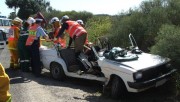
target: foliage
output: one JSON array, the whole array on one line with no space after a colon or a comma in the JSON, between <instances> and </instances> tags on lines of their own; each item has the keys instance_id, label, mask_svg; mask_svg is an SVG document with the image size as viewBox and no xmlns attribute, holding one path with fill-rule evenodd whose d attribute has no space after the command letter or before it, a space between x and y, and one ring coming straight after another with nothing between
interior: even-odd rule
<instances>
[{"instance_id":1,"label":"foliage","mask_svg":"<svg viewBox=\"0 0 180 102\"><path fill-rule=\"evenodd\" d=\"M24 20L25 19L26 19L31 15L41 11L46 11L47 8L50 7L50 2L46 2L46 0L6 0L6 4L9 8L13 8L15 9L15 13L16 13L16 9L19 8L18 14L17 14L20 18Z\"/></svg>"},{"instance_id":2,"label":"foliage","mask_svg":"<svg viewBox=\"0 0 180 102\"><path fill-rule=\"evenodd\" d=\"M179 70L180 63L180 45L179 47L180 43L180 27L173 25L166 25L168 24L161 26L159 33L158 31L158 36L156 38L156 43L155 45L151 47L151 53L157 54L165 57L169 57L172 61L172 63L173 67ZM176 87L179 92L180 90L180 72L178 71L176 74Z\"/></svg>"},{"instance_id":3,"label":"foliage","mask_svg":"<svg viewBox=\"0 0 180 102\"><path fill-rule=\"evenodd\" d=\"M128 35L131 33L134 35L137 40L137 41L141 41L136 37L142 38L140 37L143 33L144 35L144 29L148 29L144 27L143 26L144 20L143 20L144 18L139 14L141 13L133 13L135 14L127 15L127 14L115 16L112 19L112 28L110 32L113 37L112 36L113 41L113 45L116 46L121 46L125 47L129 45Z\"/></svg>"},{"instance_id":4,"label":"foliage","mask_svg":"<svg viewBox=\"0 0 180 102\"><path fill-rule=\"evenodd\" d=\"M111 20L109 16L93 16L92 18L88 20L86 25L85 27L88 33L88 37L89 41L93 42L95 41L97 37L103 36L108 34L110 29L111 29Z\"/></svg>"},{"instance_id":5,"label":"foliage","mask_svg":"<svg viewBox=\"0 0 180 102\"><path fill-rule=\"evenodd\" d=\"M73 11L69 11L63 12L58 10L52 9L51 12L42 12L47 21L49 21L54 17L58 17L60 19L63 17L61 16L67 15L71 18L70 19L74 20L78 20L79 19L83 20L84 23L86 23L88 19L92 18L93 14L89 12L83 11L79 12Z\"/></svg>"},{"instance_id":6,"label":"foliage","mask_svg":"<svg viewBox=\"0 0 180 102\"><path fill-rule=\"evenodd\" d=\"M60 19L63 17L61 16L67 15L71 18L70 19L75 21L79 19L83 20L84 24L86 24L87 20L91 18L92 18L93 14L89 12L83 11L80 12L72 11L63 12L58 10L52 9L51 12L42 12L42 13L44 16L47 22L48 22L54 17L58 17ZM46 27L46 29L51 29L52 27L52 25L51 24L47 24Z\"/></svg>"},{"instance_id":7,"label":"foliage","mask_svg":"<svg viewBox=\"0 0 180 102\"><path fill-rule=\"evenodd\" d=\"M132 33L137 41L137 43L139 46L143 51L147 51L149 52L150 47L154 45L155 43L155 39L160 28L163 24L171 24L178 25L180 24L180 20L178 19L180 16L179 12L180 4L179 6L180 1L178 0L148 0L150 1L145 1L141 3L140 8L134 9L130 9L129 12L122 13L113 17L112 21L112 26L111 33L113 41L113 45L116 46L128 46L128 34L131 33Z\"/></svg>"},{"instance_id":8,"label":"foliage","mask_svg":"<svg viewBox=\"0 0 180 102\"><path fill-rule=\"evenodd\" d=\"M179 47L180 43L180 27L177 27L173 25L163 25L160 29L159 33L158 31L158 36L156 38L156 44L151 48L151 52L162 56L171 58L171 59L175 66L174 67L178 68L180 64L180 45Z\"/></svg>"},{"instance_id":9,"label":"foliage","mask_svg":"<svg viewBox=\"0 0 180 102\"><path fill-rule=\"evenodd\" d=\"M179 14L180 10L180 0L167 0L167 7L165 8L167 8L166 12L167 10L169 20L173 23L171 24L177 25L175 26L180 26L180 18L179 20L180 16L180 12Z\"/></svg>"}]
</instances>

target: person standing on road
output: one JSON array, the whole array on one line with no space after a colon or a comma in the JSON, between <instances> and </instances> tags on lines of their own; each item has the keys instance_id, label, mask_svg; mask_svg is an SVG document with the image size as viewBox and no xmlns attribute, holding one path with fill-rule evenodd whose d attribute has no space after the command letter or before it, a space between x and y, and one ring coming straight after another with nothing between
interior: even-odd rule
<instances>
[{"instance_id":1,"label":"person standing on road","mask_svg":"<svg viewBox=\"0 0 180 102\"><path fill-rule=\"evenodd\" d=\"M19 51L18 55L19 53L20 63L20 69L24 72L29 72L30 70L30 57L29 52L25 44L26 44L26 41L28 37L28 30L31 25L34 25L35 21L35 19L31 17L29 17L25 23L24 22L23 28L20 33L20 36L18 42L18 53Z\"/></svg>"},{"instance_id":2,"label":"person standing on road","mask_svg":"<svg viewBox=\"0 0 180 102\"><path fill-rule=\"evenodd\" d=\"M11 94L9 92L9 86L10 82L9 77L5 72L4 68L0 62L0 102L11 102Z\"/></svg>"},{"instance_id":3,"label":"person standing on road","mask_svg":"<svg viewBox=\"0 0 180 102\"><path fill-rule=\"evenodd\" d=\"M39 50L40 44L40 38L41 36L45 38L47 40L49 40L48 36L45 32L41 26L41 21L42 23L43 19L38 18L34 19L36 20L36 24L35 24L29 28L29 34L28 38L26 42L26 46L28 46L30 50L31 62L32 67L32 71L35 75L35 76L39 77L41 73L41 69L40 54Z\"/></svg>"},{"instance_id":4,"label":"person standing on road","mask_svg":"<svg viewBox=\"0 0 180 102\"><path fill-rule=\"evenodd\" d=\"M69 34L70 38L68 46L68 48L70 47L73 40L74 40L75 54L76 58L78 58L78 57L83 50L83 47L85 43L87 35L87 31L78 23L75 21L70 20L68 16L66 15L64 16L63 16L61 20L62 24L62 26L59 32L57 37L61 37L62 36L64 31L65 31Z\"/></svg>"},{"instance_id":5,"label":"person standing on road","mask_svg":"<svg viewBox=\"0 0 180 102\"><path fill-rule=\"evenodd\" d=\"M61 28L61 25L58 18L57 17L53 17L50 22L51 25L52 23L53 28L52 33L53 31L53 36L54 38L57 37L58 33ZM65 48L66 46L66 40L64 36L61 38L57 38L59 39L54 40L54 43L60 43L62 48Z\"/></svg>"},{"instance_id":6,"label":"person standing on road","mask_svg":"<svg viewBox=\"0 0 180 102\"><path fill-rule=\"evenodd\" d=\"M10 50L11 57L10 64L10 68L17 69L18 69L19 65L18 64L18 55L17 46L20 30L21 26L23 21L18 17L16 17L12 22L13 24L9 30L8 46L9 52Z\"/></svg>"}]
</instances>

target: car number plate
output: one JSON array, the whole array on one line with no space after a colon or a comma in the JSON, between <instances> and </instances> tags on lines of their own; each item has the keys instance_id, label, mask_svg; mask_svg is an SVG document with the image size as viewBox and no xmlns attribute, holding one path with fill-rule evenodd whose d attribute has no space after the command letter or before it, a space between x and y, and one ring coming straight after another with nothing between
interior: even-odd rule
<instances>
[{"instance_id":1,"label":"car number plate","mask_svg":"<svg viewBox=\"0 0 180 102\"><path fill-rule=\"evenodd\" d=\"M163 85L167 80L165 79L163 79L157 82L156 83L156 87Z\"/></svg>"}]
</instances>

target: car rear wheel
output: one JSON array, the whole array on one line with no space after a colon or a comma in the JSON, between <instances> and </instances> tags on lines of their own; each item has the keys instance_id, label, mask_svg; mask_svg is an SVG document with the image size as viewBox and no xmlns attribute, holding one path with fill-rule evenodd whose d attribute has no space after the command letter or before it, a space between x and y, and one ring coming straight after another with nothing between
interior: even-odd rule
<instances>
[{"instance_id":1,"label":"car rear wheel","mask_svg":"<svg viewBox=\"0 0 180 102\"><path fill-rule=\"evenodd\" d=\"M61 81L65 79L65 76L64 71L61 65L57 63L52 63L50 67L50 71L53 78L57 80L61 80Z\"/></svg>"},{"instance_id":2,"label":"car rear wheel","mask_svg":"<svg viewBox=\"0 0 180 102\"><path fill-rule=\"evenodd\" d=\"M123 80L116 76L112 79L111 92L111 97L114 99L125 99L125 98L127 94L127 90L125 85L123 81L121 81Z\"/></svg>"}]
</instances>

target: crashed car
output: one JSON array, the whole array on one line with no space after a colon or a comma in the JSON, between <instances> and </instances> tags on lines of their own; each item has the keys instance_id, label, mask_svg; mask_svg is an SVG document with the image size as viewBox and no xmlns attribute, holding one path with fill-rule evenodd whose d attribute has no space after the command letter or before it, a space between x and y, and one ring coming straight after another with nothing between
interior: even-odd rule
<instances>
[{"instance_id":1,"label":"crashed car","mask_svg":"<svg viewBox=\"0 0 180 102\"><path fill-rule=\"evenodd\" d=\"M139 49L133 36L130 33L129 38L132 46L128 49L124 49L119 47L113 47L109 44L107 39L99 39L98 43L88 48L88 51L85 53L81 53L77 60L75 57L74 49L61 49L58 44L53 48L50 49L44 46L40 46L40 54L43 67L49 70L52 75L52 77L59 80L63 80L67 77L81 78L83 79L94 80L102 82L104 91L110 93L113 98L122 98L126 96L128 92L140 92L148 89L152 87L157 87L162 85L170 79L172 75L176 70L171 67L170 60L169 58L164 58L158 55L149 54L144 52Z\"/></svg>"}]
</instances>

